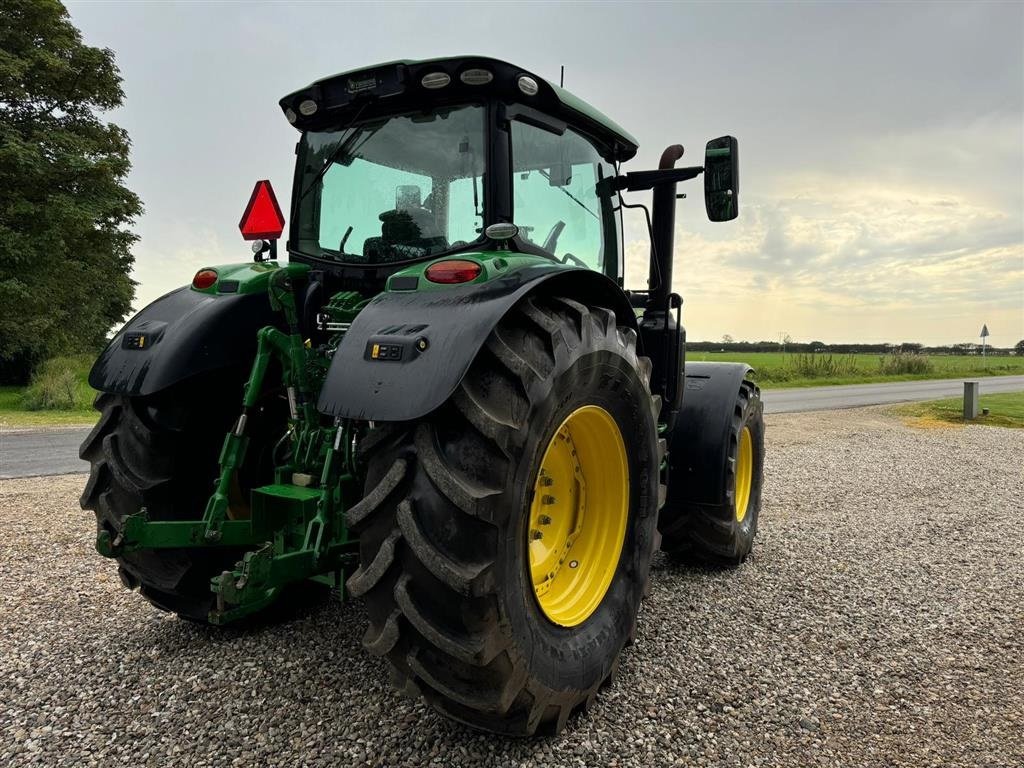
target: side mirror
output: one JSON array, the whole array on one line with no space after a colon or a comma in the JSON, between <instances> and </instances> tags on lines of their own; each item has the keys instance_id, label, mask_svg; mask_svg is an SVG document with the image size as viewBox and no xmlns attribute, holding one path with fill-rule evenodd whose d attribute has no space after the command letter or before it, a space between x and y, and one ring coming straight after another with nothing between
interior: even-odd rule
<instances>
[{"instance_id":1,"label":"side mirror","mask_svg":"<svg viewBox=\"0 0 1024 768\"><path fill-rule=\"evenodd\" d=\"M736 138L729 136L723 136L709 141L706 146L704 175L706 211L709 219L717 222L734 220L738 214L738 144Z\"/></svg>"}]
</instances>

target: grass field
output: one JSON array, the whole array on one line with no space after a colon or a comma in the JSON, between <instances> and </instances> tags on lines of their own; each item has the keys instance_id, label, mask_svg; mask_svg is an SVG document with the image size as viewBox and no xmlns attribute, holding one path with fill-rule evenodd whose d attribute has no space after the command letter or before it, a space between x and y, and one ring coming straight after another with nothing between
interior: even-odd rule
<instances>
[{"instance_id":1,"label":"grass field","mask_svg":"<svg viewBox=\"0 0 1024 768\"><path fill-rule=\"evenodd\" d=\"M765 389L929 379L1024 374L1024 357L932 356L927 361L910 359L895 361L901 363L925 363L927 369L916 373L883 372L881 356L874 354L852 355L787 355L780 353L726 353L688 352L687 361L747 362L756 369L755 378ZM76 356L47 362L30 388L0 387L0 428L81 425L95 422L96 414L91 407L93 393L86 381L92 356ZM891 369L892 358L885 358Z\"/></svg>"},{"instance_id":2,"label":"grass field","mask_svg":"<svg viewBox=\"0 0 1024 768\"><path fill-rule=\"evenodd\" d=\"M989 415L979 415L977 420L966 422L963 418L963 399L959 398L908 404L899 408L899 412L923 426L936 422L954 424L963 424L967 423L1016 428L1024 428L1024 392L980 395L980 408L989 408Z\"/></svg>"},{"instance_id":3,"label":"grass field","mask_svg":"<svg viewBox=\"0 0 1024 768\"><path fill-rule=\"evenodd\" d=\"M0 387L0 428L89 425L96 420L97 414L91 407L68 409L44 410L27 410L24 404L24 387Z\"/></svg>"},{"instance_id":4,"label":"grass field","mask_svg":"<svg viewBox=\"0 0 1024 768\"><path fill-rule=\"evenodd\" d=\"M98 414L91 408L95 392L89 387L87 378L93 359L93 355L76 355L50 360L43 364L28 387L0 387L0 427L32 427L86 425L94 422Z\"/></svg>"},{"instance_id":5,"label":"grass field","mask_svg":"<svg viewBox=\"0 0 1024 768\"><path fill-rule=\"evenodd\" d=\"M727 353L687 352L687 361L746 362L755 368L755 378L765 389L914 380L1009 375L1024 375L1024 357L934 356L926 358L930 369L920 373L887 373L882 371L882 356L876 354L834 355L823 353L816 355L791 355L780 353Z\"/></svg>"}]
</instances>

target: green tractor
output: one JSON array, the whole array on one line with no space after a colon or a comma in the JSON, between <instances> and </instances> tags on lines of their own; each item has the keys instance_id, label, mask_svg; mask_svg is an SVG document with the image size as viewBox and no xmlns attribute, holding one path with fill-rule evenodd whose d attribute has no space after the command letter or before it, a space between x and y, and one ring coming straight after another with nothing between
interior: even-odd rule
<instances>
[{"instance_id":1,"label":"green tractor","mask_svg":"<svg viewBox=\"0 0 1024 768\"><path fill-rule=\"evenodd\" d=\"M759 391L743 364L685 363L680 297L671 291L676 184L704 173L706 213L716 222L737 217L737 143L727 136L708 142L704 167L675 168L683 147L668 147L657 170L622 173L619 165L636 155L637 141L615 123L563 89L514 65L479 56L388 63L323 79L283 98L279 106L299 133L285 264L273 259L284 221L268 183L259 182L241 225L256 260L201 269L192 282L145 307L116 335L90 372L101 419L80 450L92 469L81 503L98 518L97 550L117 562L121 580L154 605L192 621L223 624L264 614L321 584L363 601L368 619L364 647L388 660L396 686L465 724L504 734L556 733L613 678L621 650L633 637L654 551L724 565L740 563L751 551L761 500L764 425ZM650 280L642 291L623 288L622 191L652 190Z\"/></svg>"}]
</instances>

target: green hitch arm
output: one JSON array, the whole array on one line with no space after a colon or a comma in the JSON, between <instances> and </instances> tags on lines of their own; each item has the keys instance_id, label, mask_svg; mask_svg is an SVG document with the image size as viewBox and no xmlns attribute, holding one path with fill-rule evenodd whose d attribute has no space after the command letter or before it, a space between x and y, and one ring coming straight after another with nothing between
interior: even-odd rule
<instances>
[{"instance_id":1,"label":"green hitch arm","mask_svg":"<svg viewBox=\"0 0 1024 768\"><path fill-rule=\"evenodd\" d=\"M97 534L96 550L105 557L116 557L139 550L193 547L205 545L206 524L202 521L149 521L147 509L143 507L138 513L124 517L119 531L114 534L104 529ZM266 537L255 535L248 520L235 521L229 520L224 522L219 543L225 546L247 546L264 543Z\"/></svg>"},{"instance_id":2,"label":"green hitch arm","mask_svg":"<svg viewBox=\"0 0 1024 768\"><path fill-rule=\"evenodd\" d=\"M232 430L225 438L220 457L221 470L214 493L209 500L203 517L206 527L205 540L210 543L220 543L229 504L229 494L234 475L243 464L248 446L248 438L245 432L249 415L258 403L271 356L275 355L281 360L283 377L288 390L290 407L294 402L297 392L301 407L301 417L309 424L317 424L317 415L312 403L306 368L306 350L298 325L298 316L293 290L292 274L303 274L308 268L304 265L290 265L271 274L268 289L269 298L272 308L283 313L290 332L286 335L272 326L265 327L258 332L257 354L245 389L242 412ZM293 423L299 416L293 407L291 415Z\"/></svg>"},{"instance_id":3,"label":"green hitch arm","mask_svg":"<svg viewBox=\"0 0 1024 768\"><path fill-rule=\"evenodd\" d=\"M334 478L334 460L338 445L346 431L336 426L332 434L328 431L323 443L326 447L324 452L323 467L320 479L320 495L316 508L316 514L307 529L303 548L313 552L314 563L319 563L325 553L324 538L326 533L329 541L335 532L337 502Z\"/></svg>"},{"instance_id":4,"label":"green hitch arm","mask_svg":"<svg viewBox=\"0 0 1024 768\"><path fill-rule=\"evenodd\" d=\"M316 425L319 420L314 403L316 395L312 390L308 375L308 352L299 326L293 279L293 274L304 274L308 268L304 265L291 265L271 275L268 289L272 308L283 313L288 329L287 337L282 340L281 351L284 363L286 384L289 388L289 400L293 419L302 419L308 425Z\"/></svg>"},{"instance_id":5,"label":"green hitch arm","mask_svg":"<svg viewBox=\"0 0 1024 768\"><path fill-rule=\"evenodd\" d=\"M281 332L269 326L260 330L257 337L257 354L244 393L242 411L233 428L225 437L219 459L220 471L216 487L207 504L204 514L205 531L204 540L209 543L221 542L223 525L228 511L230 487L235 474L244 462L249 440L245 432L249 415L258 402L273 350L280 345Z\"/></svg>"}]
</instances>

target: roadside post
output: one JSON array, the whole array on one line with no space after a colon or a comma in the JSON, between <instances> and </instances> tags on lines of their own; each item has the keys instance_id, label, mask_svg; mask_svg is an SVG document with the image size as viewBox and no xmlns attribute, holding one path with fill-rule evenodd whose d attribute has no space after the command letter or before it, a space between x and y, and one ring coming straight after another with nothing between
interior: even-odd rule
<instances>
[{"instance_id":1,"label":"roadside post","mask_svg":"<svg viewBox=\"0 0 1024 768\"><path fill-rule=\"evenodd\" d=\"M979 409L979 382L976 381L972 382L964 382L963 418L966 420L973 420L978 417Z\"/></svg>"}]
</instances>

